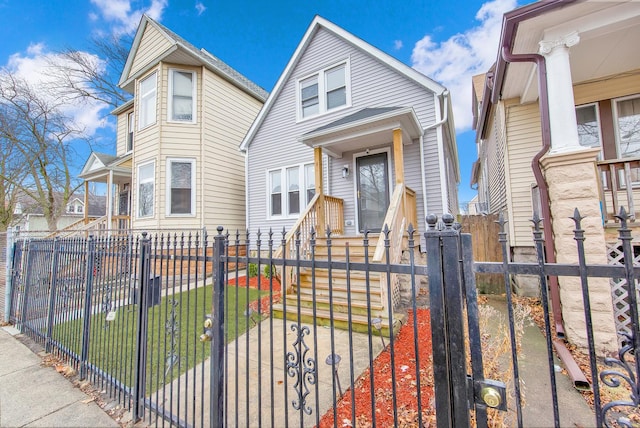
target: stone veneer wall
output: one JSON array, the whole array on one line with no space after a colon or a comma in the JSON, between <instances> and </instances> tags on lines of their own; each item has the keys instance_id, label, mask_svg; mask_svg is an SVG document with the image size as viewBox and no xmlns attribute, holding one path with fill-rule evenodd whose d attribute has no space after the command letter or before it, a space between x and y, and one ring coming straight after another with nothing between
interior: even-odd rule
<instances>
[{"instance_id":1,"label":"stone veneer wall","mask_svg":"<svg viewBox=\"0 0 640 428\"><path fill-rule=\"evenodd\" d=\"M531 297L536 297L540 296L540 281L538 275L515 275L513 283L515 292L518 296ZM513 253L513 261L517 263L526 263L528 262L537 263L537 256L535 247L515 247L512 249Z\"/></svg>"},{"instance_id":2,"label":"stone veneer wall","mask_svg":"<svg viewBox=\"0 0 640 428\"><path fill-rule=\"evenodd\" d=\"M583 219L582 227L585 231L585 249L587 264L607 264L605 236L601 218L599 199L599 183L595 165L598 149L586 149L572 152L545 155L541 162L549 189L550 205L555 243L556 258L558 263L577 263L577 250L573 231L575 227L572 217L577 206ZM597 351L601 353L614 351L618 347L614 323L610 284L608 278L589 278L590 300L594 333ZM587 348L587 340L580 279L576 277L559 277L560 295L566 336L569 341L583 348Z\"/></svg>"}]
</instances>

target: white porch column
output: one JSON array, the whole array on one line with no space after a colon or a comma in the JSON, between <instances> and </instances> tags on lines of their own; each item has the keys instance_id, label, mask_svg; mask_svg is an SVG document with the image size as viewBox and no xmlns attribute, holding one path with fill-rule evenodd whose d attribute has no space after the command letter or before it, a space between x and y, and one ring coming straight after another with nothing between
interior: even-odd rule
<instances>
[{"instance_id":1,"label":"white porch column","mask_svg":"<svg viewBox=\"0 0 640 428\"><path fill-rule=\"evenodd\" d=\"M569 48L577 44L580 39L577 32L573 32L562 37L539 42L539 52L546 58L546 64L550 122L551 138L551 153L571 151L581 149L578 136L569 55Z\"/></svg>"},{"instance_id":2,"label":"white porch column","mask_svg":"<svg viewBox=\"0 0 640 428\"><path fill-rule=\"evenodd\" d=\"M111 169L109 172L107 186L107 229L113 229L112 223L113 205L113 172Z\"/></svg>"}]
</instances>

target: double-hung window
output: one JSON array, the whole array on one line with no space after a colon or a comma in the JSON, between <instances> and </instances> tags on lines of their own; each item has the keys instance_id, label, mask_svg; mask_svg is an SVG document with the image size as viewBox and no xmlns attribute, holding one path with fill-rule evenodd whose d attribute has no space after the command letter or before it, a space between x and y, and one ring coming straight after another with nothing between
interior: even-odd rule
<instances>
[{"instance_id":1,"label":"double-hung window","mask_svg":"<svg viewBox=\"0 0 640 428\"><path fill-rule=\"evenodd\" d=\"M576 113L579 142L581 146L594 148L597 147L601 147L601 136L598 115L597 104L590 104L576 107Z\"/></svg>"},{"instance_id":2,"label":"double-hung window","mask_svg":"<svg viewBox=\"0 0 640 428\"><path fill-rule=\"evenodd\" d=\"M134 125L134 114L135 113L131 112L127 114L127 129L126 148L126 152L128 152L132 151L133 147Z\"/></svg>"},{"instance_id":3,"label":"double-hung window","mask_svg":"<svg viewBox=\"0 0 640 428\"><path fill-rule=\"evenodd\" d=\"M617 134L618 152L619 157L640 157L640 96L636 96L615 100L615 126Z\"/></svg>"},{"instance_id":4,"label":"double-hung window","mask_svg":"<svg viewBox=\"0 0 640 428\"><path fill-rule=\"evenodd\" d=\"M151 217L154 213L155 163L155 162L151 161L138 166L138 218Z\"/></svg>"},{"instance_id":5,"label":"double-hung window","mask_svg":"<svg viewBox=\"0 0 640 428\"><path fill-rule=\"evenodd\" d=\"M190 71L174 70L170 70L169 79L168 120L180 122L195 122L195 94L196 74Z\"/></svg>"},{"instance_id":6,"label":"double-hung window","mask_svg":"<svg viewBox=\"0 0 640 428\"><path fill-rule=\"evenodd\" d=\"M315 194L315 185L314 164L305 164L281 168L268 171L269 207L269 213L270 217L295 217L303 210L311 200Z\"/></svg>"},{"instance_id":7,"label":"double-hung window","mask_svg":"<svg viewBox=\"0 0 640 428\"><path fill-rule=\"evenodd\" d=\"M298 118L299 120L325 113L335 109L350 105L349 68L349 61L344 61L333 65L309 76L304 77L298 81Z\"/></svg>"},{"instance_id":8,"label":"double-hung window","mask_svg":"<svg viewBox=\"0 0 640 428\"><path fill-rule=\"evenodd\" d=\"M195 160L191 159L167 159L167 166L169 177L167 181L167 215L195 215Z\"/></svg>"},{"instance_id":9,"label":"double-hung window","mask_svg":"<svg viewBox=\"0 0 640 428\"><path fill-rule=\"evenodd\" d=\"M157 110L156 106L157 92L157 73L155 72L141 81L139 90L140 94L139 129L142 129L155 123Z\"/></svg>"}]
</instances>

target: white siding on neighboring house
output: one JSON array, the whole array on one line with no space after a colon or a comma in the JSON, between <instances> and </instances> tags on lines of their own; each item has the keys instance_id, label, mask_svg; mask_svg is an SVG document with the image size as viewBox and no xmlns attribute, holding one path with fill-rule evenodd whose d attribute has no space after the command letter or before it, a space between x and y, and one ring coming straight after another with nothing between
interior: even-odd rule
<instances>
[{"instance_id":1,"label":"white siding on neighboring house","mask_svg":"<svg viewBox=\"0 0 640 428\"><path fill-rule=\"evenodd\" d=\"M432 92L329 32L322 27L312 38L288 80L284 84L281 91L248 148L249 227L254 234L258 228L264 230L290 228L296 219L276 220L268 218L267 169L309 162L313 162L313 150L297 140L303 134L367 107L413 107L422 126L425 127L435 122L434 96ZM296 101L297 79L345 59L349 59L351 86L351 107L315 117L296 123ZM345 198L345 220L355 219L352 153L345 153L341 159L331 159L330 195ZM425 137L425 157L429 211L442 212L442 203L436 131L431 129ZM419 142L417 138L413 143L405 146L405 177L407 185L418 193L418 216L423 219L421 174L419 160ZM342 179L341 170L347 163L352 172L348 180Z\"/></svg>"},{"instance_id":2,"label":"white siding on neighboring house","mask_svg":"<svg viewBox=\"0 0 640 428\"><path fill-rule=\"evenodd\" d=\"M621 97L628 95L635 94L640 92L640 73L636 73L631 75L613 78L601 81L582 84L574 87L574 100L576 105L584 104L606 99Z\"/></svg>"},{"instance_id":3,"label":"white siding on neighboring house","mask_svg":"<svg viewBox=\"0 0 640 428\"><path fill-rule=\"evenodd\" d=\"M487 161L489 193L489 212L496 213L502 212L507 209L506 192L505 167L505 137L502 130L503 122L502 112L503 108L502 104L498 104L492 115L491 127L485 142Z\"/></svg>"},{"instance_id":4,"label":"white siding on neighboring house","mask_svg":"<svg viewBox=\"0 0 640 428\"><path fill-rule=\"evenodd\" d=\"M122 156L127 152L126 147L127 142L128 126L128 116L131 111L133 111L133 108L125 111L117 115L117 125L116 142L117 140L116 149L116 156Z\"/></svg>"},{"instance_id":5,"label":"white siding on neighboring house","mask_svg":"<svg viewBox=\"0 0 640 428\"><path fill-rule=\"evenodd\" d=\"M159 169L161 165L161 151L158 142L160 141L161 133L160 120L158 104L162 98L159 93L162 80L162 67L156 67L136 81L135 90L135 100L136 122L137 123L140 110L139 82L154 71L158 73L158 94L156 102L156 108L157 116L156 123L141 130L136 126L134 136L135 144L132 160L133 165L132 172L133 176L132 191L132 206L131 215L132 226L136 228L149 228L151 229L160 227L160 207L158 203L158 190L160 185L159 178ZM155 161L155 189L154 216L138 219L138 184L137 169L140 164L151 160Z\"/></svg>"},{"instance_id":6,"label":"white siding on neighboring house","mask_svg":"<svg viewBox=\"0 0 640 428\"><path fill-rule=\"evenodd\" d=\"M159 53L163 52L171 47L171 42L159 31L152 24L147 24L138 49L137 54L132 63L131 69L127 77L128 79L153 61Z\"/></svg>"},{"instance_id":7,"label":"white siding on neighboring house","mask_svg":"<svg viewBox=\"0 0 640 428\"><path fill-rule=\"evenodd\" d=\"M531 187L536 183L531 166L532 159L542 148L539 108L537 102L524 105L507 105L506 109L507 117L507 135L509 140L508 153L508 172L507 176L512 204L511 225L512 223L510 244L514 246L533 246L530 220L533 214Z\"/></svg>"},{"instance_id":8,"label":"white siding on neighboring house","mask_svg":"<svg viewBox=\"0 0 640 428\"><path fill-rule=\"evenodd\" d=\"M205 223L210 233L214 233L216 227L220 225L232 231L237 229L242 232L246 229L244 155L237 149L263 104L228 82L209 72L205 72L204 83L204 110L208 112L203 131L204 151L202 165L204 172L203 176L204 206L203 214Z\"/></svg>"}]
</instances>

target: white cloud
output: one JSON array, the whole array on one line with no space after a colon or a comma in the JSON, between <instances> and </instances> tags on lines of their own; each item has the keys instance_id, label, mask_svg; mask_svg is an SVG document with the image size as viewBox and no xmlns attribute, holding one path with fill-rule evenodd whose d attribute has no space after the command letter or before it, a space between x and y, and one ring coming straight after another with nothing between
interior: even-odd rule
<instances>
[{"instance_id":1,"label":"white cloud","mask_svg":"<svg viewBox=\"0 0 640 428\"><path fill-rule=\"evenodd\" d=\"M202 2L197 1L195 5L195 7L198 13L198 16L202 15L206 10L207 9Z\"/></svg>"},{"instance_id":2,"label":"white cloud","mask_svg":"<svg viewBox=\"0 0 640 428\"><path fill-rule=\"evenodd\" d=\"M67 117L77 126L84 130L84 136L92 137L98 129L108 126L106 117L108 105L95 100L65 102L64 95L53 93L49 89L54 82L55 77L50 68L52 63L61 63L66 61L63 57L53 52L49 52L42 43L30 44L25 53L16 53L10 56L6 66L0 69L5 69L13 74L18 78L25 81L43 97L61 106L61 113ZM104 67L104 63L99 57L85 52L90 61L95 61L98 67Z\"/></svg>"},{"instance_id":3,"label":"white cloud","mask_svg":"<svg viewBox=\"0 0 640 428\"><path fill-rule=\"evenodd\" d=\"M471 105L471 76L486 72L496 59L503 14L513 9L517 6L516 0L494 0L483 4L475 16L479 24L461 33L456 34L444 41L435 43L431 36L427 35L415 44L412 54L412 66L419 71L446 86L451 92L456 127L460 132L470 129L472 120Z\"/></svg>"},{"instance_id":4,"label":"white cloud","mask_svg":"<svg viewBox=\"0 0 640 428\"><path fill-rule=\"evenodd\" d=\"M112 25L112 31L116 34L132 34L136 29L143 14L145 13L155 20L161 20L163 12L168 5L168 0L151 0L150 6L132 10L131 0L91 0L91 3L97 7L98 11L89 13L89 18L93 21L96 17L100 18L110 25Z\"/></svg>"},{"instance_id":5,"label":"white cloud","mask_svg":"<svg viewBox=\"0 0 640 428\"><path fill-rule=\"evenodd\" d=\"M403 43L402 40L394 40L394 48L395 50L399 50L403 47Z\"/></svg>"}]
</instances>

